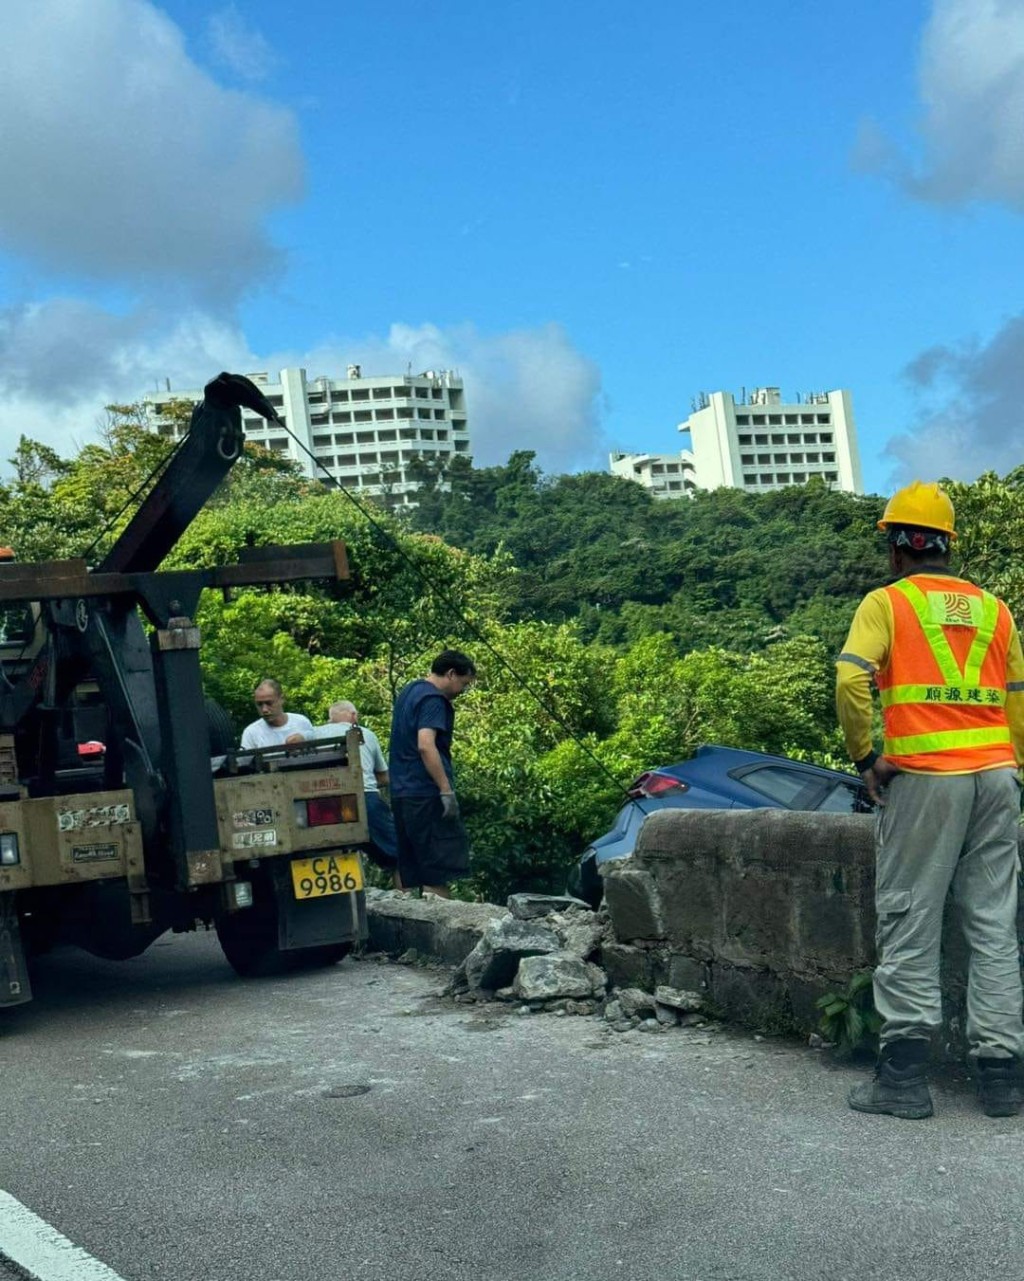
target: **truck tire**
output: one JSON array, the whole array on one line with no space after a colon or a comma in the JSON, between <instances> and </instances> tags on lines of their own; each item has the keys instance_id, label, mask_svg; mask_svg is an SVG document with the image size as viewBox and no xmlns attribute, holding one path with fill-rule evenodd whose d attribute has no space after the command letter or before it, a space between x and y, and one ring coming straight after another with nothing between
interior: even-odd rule
<instances>
[{"instance_id":1,"label":"truck tire","mask_svg":"<svg viewBox=\"0 0 1024 1281\"><path fill-rule=\"evenodd\" d=\"M221 705L211 698L205 698L204 703L209 734L211 756L223 756L235 749L237 741L234 725L228 713Z\"/></svg>"},{"instance_id":2,"label":"truck tire","mask_svg":"<svg viewBox=\"0 0 1024 1281\"><path fill-rule=\"evenodd\" d=\"M254 900L251 907L237 911L219 915L216 920L216 930L221 947L228 962L240 977L268 977L283 973L288 967L288 954L281 951L278 945L278 924L277 909L272 888L267 881L253 879Z\"/></svg>"},{"instance_id":3,"label":"truck tire","mask_svg":"<svg viewBox=\"0 0 1024 1281\"><path fill-rule=\"evenodd\" d=\"M349 941L284 951L279 946L279 928L277 902L269 879L263 876L253 878L253 905L249 908L219 915L216 921L218 938L227 961L240 977L270 977L305 968L325 968L336 964L351 952L353 944Z\"/></svg>"}]
</instances>

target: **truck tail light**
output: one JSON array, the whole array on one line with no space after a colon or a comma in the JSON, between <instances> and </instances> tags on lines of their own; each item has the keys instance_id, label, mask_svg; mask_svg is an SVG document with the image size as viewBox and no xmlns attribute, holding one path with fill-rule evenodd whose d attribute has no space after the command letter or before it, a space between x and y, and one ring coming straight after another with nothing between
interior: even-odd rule
<instances>
[{"instance_id":1,"label":"truck tail light","mask_svg":"<svg viewBox=\"0 0 1024 1281\"><path fill-rule=\"evenodd\" d=\"M0 833L0 866L14 866L20 864L20 853L18 837L16 833Z\"/></svg>"},{"instance_id":2,"label":"truck tail light","mask_svg":"<svg viewBox=\"0 0 1024 1281\"><path fill-rule=\"evenodd\" d=\"M354 823L358 821L358 797L353 794L321 796L307 800L295 800L294 805L295 821L298 828L309 828L346 823Z\"/></svg>"}]
</instances>

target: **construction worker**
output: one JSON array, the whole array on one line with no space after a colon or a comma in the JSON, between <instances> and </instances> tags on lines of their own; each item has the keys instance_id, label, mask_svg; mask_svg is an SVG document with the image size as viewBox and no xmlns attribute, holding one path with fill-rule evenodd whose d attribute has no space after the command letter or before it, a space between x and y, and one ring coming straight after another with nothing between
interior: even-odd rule
<instances>
[{"instance_id":1,"label":"construction worker","mask_svg":"<svg viewBox=\"0 0 1024 1281\"><path fill-rule=\"evenodd\" d=\"M983 1109L988 1116L1015 1116L1021 1107L1022 991L1016 926L1020 790L1016 770L1024 760L1024 658L1016 628L1006 604L949 569L950 546L955 538L953 503L939 485L916 481L892 496L877 527L886 533L893 581L862 599L837 664L837 708L848 751L878 807L876 835L876 933L875 1006L882 1019L879 1056L873 1080L850 1091L849 1102L854 1110L918 1120L934 1112L927 1081L930 1034L941 1025L940 940L944 901L952 885L970 954L965 1035ZM880 693L884 730L883 754L872 749L872 681Z\"/></svg>"}]
</instances>

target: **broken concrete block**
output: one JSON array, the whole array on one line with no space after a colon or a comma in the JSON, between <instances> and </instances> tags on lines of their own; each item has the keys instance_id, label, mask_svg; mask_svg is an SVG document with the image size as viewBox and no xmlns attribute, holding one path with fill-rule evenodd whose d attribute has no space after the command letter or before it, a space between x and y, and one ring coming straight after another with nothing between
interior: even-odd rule
<instances>
[{"instance_id":1,"label":"broken concrete block","mask_svg":"<svg viewBox=\"0 0 1024 1281\"><path fill-rule=\"evenodd\" d=\"M605 931L605 924L585 904L549 915L544 923L557 932L561 945L561 950L569 952L587 960L600 947Z\"/></svg>"},{"instance_id":2,"label":"broken concrete block","mask_svg":"<svg viewBox=\"0 0 1024 1281\"><path fill-rule=\"evenodd\" d=\"M465 978L470 991L482 989L495 990L509 986L512 982L521 958L559 951L559 940L555 932L539 922L519 921L509 915L489 923L477 944L466 958L464 965Z\"/></svg>"},{"instance_id":3,"label":"broken concrete block","mask_svg":"<svg viewBox=\"0 0 1024 1281\"><path fill-rule=\"evenodd\" d=\"M670 987L666 985L659 985L655 990L654 997L657 1004L669 1007L682 1012L690 1012L700 1010L703 1004L703 999L699 993Z\"/></svg>"},{"instance_id":4,"label":"broken concrete block","mask_svg":"<svg viewBox=\"0 0 1024 1281\"><path fill-rule=\"evenodd\" d=\"M605 1005L603 1013L606 1020L611 1023L619 1021L623 1016L622 1006L616 998L608 1001Z\"/></svg>"},{"instance_id":5,"label":"broken concrete block","mask_svg":"<svg viewBox=\"0 0 1024 1281\"><path fill-rule=\"evenodd\" d=\"M588 903L568 895L549 895L523 892L510 895L507 901L508 910L514 918L524 921L546 916L572 908L581 908L589 912Z\"/></svg>"},{"instance_id":6,"label":"broken concrete block","mask_svg":"<svg viewBox=\"0 0 1024 1281\"><path fill-rule=\"evenodd\" d=\"M514 992L523 1000L550 1000L562 997L587 998L604 991L605 976L599 968L567 953L558 952L553 954L527 956L521 960L513 985Z\"/></svg>"},{"instance_id":7,"label":"broken concrete block","mask_svg":"<svg viewBox=\"0 0 1024 1281\"><path fill-rule=\"evenodd\" d=\"M623 1016L628 1017L654 1015L656 1011L656 1004L654 996L650 993L637 988L626 988L617 991L617 999L621 1007Z\"/></svg>"},{"instance_id":8,"label":"broken concrete block","mask_svg":"<svg viewBox=\"0 0 1024 1281\"><path fill-rule=\"evenodd\" d=\"M628 860L614 860L603 864L600 869L603 882L606 903L616 939L622 943L639 939L660 940L666 937L664 918L658 887L648 871L631 866Z\"/></svg>"}]
</instances>

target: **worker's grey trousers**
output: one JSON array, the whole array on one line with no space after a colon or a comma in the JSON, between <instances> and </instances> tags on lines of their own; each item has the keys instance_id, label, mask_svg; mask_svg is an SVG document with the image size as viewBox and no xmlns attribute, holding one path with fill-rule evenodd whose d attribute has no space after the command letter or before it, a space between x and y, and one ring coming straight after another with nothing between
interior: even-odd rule
<instances>
[{"instance_id":1,"label":"worker's grey trousers","mask_svg":"<svg viewBox=\"0 0 1024 1281\"><path fill-rule=\"evenodd\" d=\"M944 901L951 884L970 952L966 1033L970 1056L1024 1056L1021 974L1017 933L1019 787L1014 770L998 769L963 775L900 774L890 783L876 825L876 938L878 962L874 976L874 1003L883 1020L880 1041L927 1036L941 1025L940 944Z\"/></svg>"}]
</instances>

